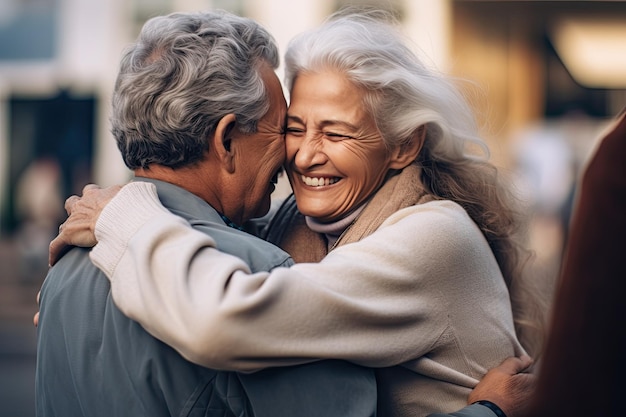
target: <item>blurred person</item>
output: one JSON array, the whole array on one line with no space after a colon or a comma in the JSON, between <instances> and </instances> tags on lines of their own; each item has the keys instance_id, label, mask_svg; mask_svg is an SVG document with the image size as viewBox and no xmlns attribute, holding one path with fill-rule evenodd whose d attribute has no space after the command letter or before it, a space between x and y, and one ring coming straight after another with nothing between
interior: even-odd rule
<instances>
[{"instance_id":1,"label":"blurred person","mask_svg":"<svg viewBox=\"0 0 626 417\"><path fill-rule=\"evenodd\" d=\"M623 298L623 280L626 275L626 266L622 242L626 232L626 113L622 111L600 142L585 170L577 197L555 299L550 330L531 411L528 415L533 417L564 416L579 417L620 415L623 411L622 396L626 389L624 378L626 371L626 310Z\"/></svg>"},{"instance_id":2,"label":"blurred person","mask_svg":"<svg viewBox=\"0 0 626 417\"><path fill-rule=\"evenodd\" d=\"M56 234L58 224L63 219L61 183L61 171L58 162L50 156L43 156L32 161L19 178L16 185L16 210L19 223L16 235L16 241L19 257L19 270L23 282L40 282L47 270L48 258L48 248L50 241Z\"/></svg>"},{"instance_id":3,"label":"blurred person","mask_svg":"<svg viewBox=\"0 0 626 417\"><path fill-rule=\"evenodd\" d=\"M541 215L554 216L562 210L562 206L566 203L569 191L574 178L573 166L574 154L564 135L555 127L543 127L537 126L520 133L514 140L513 152L518 167L520 179L523 183L524 196L531 203L533 211Z\"/></svg>"},{"instance_id":4,"label":"blurred person","mask_svg":"<svg viewBox=\"0 0 626 417\"><path fill-rule=\"evenodd\" d=\"M570 197L574 187L575 165L574 153L563 132L552 126L536 126L518 134L514 141L513 154L517 166L519 186L532 214L531 221L529 225L529 244L535 251L540 261L544 263L554 263L556 274L562 253L569 220L567 213L571 202Z\"/></svg>"},{"instance_id":5,"label":"blurred person","mask_svg":"<svg viewBox=\"0 0 626 417\"><path fill-rule=\"evenodd\" d=\"M123 55L112 101L112 131L127 167L134 171L136 182L154 186L163 205L192 224L200 233L210 233L223 250L245 259L253 270L264 270L293 263L285 252L234 227L250 218L267 213L274 180L284 160L283 130L286 106L279 81L274 72L279 62L278 50L271 36L254 21L225 13L172 14L151 19L143 27L138 39ZM51 268L41 290L41 318L38 325L36 381L36 407L38 416L240 416L374 416L376 408L376 386L373 371L347 362L326 361L244 375L201 367L185 360L176 351L148 334L140 325L123 315L113 302L109 282L90 261L86 249L74 248ZM127 233L119 223L119 234Z\"/></svg>"},{"instance_id":6,"label":"blurred person","mask_svg":"<svg viewBox=\"0 0 626 417\"><path fill-rule=\"evenodd\" d=\"M71 197L66 207L70 215L60 236L52 244L53 256L65 244L93 245L93 230L99 240L90 257L110 278L114 297L121 310L190 359L206 366L249 371L334 357L377 368L379 415L418 416L461 408L478 380L505 358L526 352L517 339L509 288L521 288L522 249L514 238L519 223L512 197L487 159L465 153L465 144L476 144L489 153L476 131L471 111L450 80L426 69L389 25L369 15L336 16L318 29L301 34L291 42L285 60L291 100L287 118L285 166L295 195L284 204L272 221L268 237L289 252L296 261L314 262L254 273L241 259L216 251L219 244L205 234L195 233L186 222L163 209L149 183L129 183L106 205L117 190L86 189L83 198ZM492 402L473 405L458 415L503 414Z\"/></svg>"}]
</instances>

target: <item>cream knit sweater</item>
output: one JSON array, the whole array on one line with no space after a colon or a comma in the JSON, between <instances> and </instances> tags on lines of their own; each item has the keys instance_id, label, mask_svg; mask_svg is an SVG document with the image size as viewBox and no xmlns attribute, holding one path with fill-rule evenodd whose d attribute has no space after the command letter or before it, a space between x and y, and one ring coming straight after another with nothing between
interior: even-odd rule
<instances>
[{"instance_id":1,"label":"cream knit sweater","mask_svg":"<svg viewBox=\"0 0 626 417\"><path fill-rule=\"evenodd\" d=\"M434 201L405 208L390 216L379 229L363 240L336 248L320 264L304 263L255 274L238 258L217 251L213 239L190 228L185 221L162 208L151 184L139 182L127 184L102 212L95 231L99 242L91 252L91 259L111 280L113 298L121 310L191 361L216 369L252 371L267 367L301 363L323 358L345 359L362 365L384 368L379 370L380 399L389 415L422 416L434 411L454 411L463 407L470 390L488 369L499 364L504 358L524 352L515 335L507 290L496 262L483 235L461 207L451 201Z\"/></svg>"}]
</instances>

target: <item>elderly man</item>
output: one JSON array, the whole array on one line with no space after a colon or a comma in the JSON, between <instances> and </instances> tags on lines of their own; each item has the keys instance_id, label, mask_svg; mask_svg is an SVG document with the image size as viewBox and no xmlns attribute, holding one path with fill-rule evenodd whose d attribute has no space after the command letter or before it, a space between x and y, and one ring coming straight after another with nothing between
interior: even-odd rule
<instances>
[{"instance_id":1,"label":"elderly man","mask_svg":"<svg viewBox=\"0 0 626 417\"><path fill-rule=\"evenodd\" d=\"M245 259L255 269L264 270L293 263L285 252L238 229L241 223L268 212L273 183L284 160L283 128L287 106L274 70L278 64L278 51L270 35L254 21L224 13L176 14L148 20L135 44L124 54L113 97L112 131L127 166L134 171L135 180L153 183L164 206L192 223L195 228L215 236L223 250ZM74 248L50 270L41 291L41 317L38 327L38 355L36 376L37 416L320 416L372 416L376 409L376 388L373 370L338 361L328 361L264 371L247 375L204 368L186 361L176 351L148 334L139 324L124 316L113 304L109 282L90 261L86 249ZM120 225L120 235L134 232Z\"/></svg>"}]
</instances>

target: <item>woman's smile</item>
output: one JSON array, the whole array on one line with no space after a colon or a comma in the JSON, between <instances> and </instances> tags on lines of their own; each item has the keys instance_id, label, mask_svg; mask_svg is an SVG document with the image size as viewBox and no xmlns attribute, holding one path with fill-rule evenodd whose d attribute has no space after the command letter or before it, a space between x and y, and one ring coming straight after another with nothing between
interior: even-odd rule
<instances>
[{"instance_id":1,"label":"woman's smile","mask_svg":"<svg viewBox=\"0 0 626 417\"><path fill-rule=\"evenodd\" d=\"M329 186L335 184L342 179L338 177L326 177L322 176L316 177L312 177L301 175L300 177L303 183L311 187L318 187Z\"/></svg>"},{"instance_id":2,"label":"woman's smile","mask_svg":"<svg viewBox=\"0 0 626 417\"><path fill-rule=\"evenodd\" d=\"M330 70L298 75L291 92L291 103L287 114L286 141L287 170L300 213L323 222L335 221L347 215L367 200L379 187L394 162L391 152L387 149L373 118L363 106L364 91L353 84L344 76Z\"/></svg>"}]
</instances>

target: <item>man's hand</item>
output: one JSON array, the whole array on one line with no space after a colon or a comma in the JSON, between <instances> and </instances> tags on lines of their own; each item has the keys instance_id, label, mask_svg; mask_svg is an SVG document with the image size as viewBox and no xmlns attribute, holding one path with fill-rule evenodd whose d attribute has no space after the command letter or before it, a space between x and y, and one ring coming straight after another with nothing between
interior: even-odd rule
<instances>
[{"instance_id":1,"label":"man's hand","mask_svg":"<svg viewBox=\"0 0 626 417\"><path fill-rule=\"evenodd\" d=\"M106 205L119 191L122 186L113 186L103 189L94 184L88 184L83 189L83 196L81 197L74 195L69 197L65 203L65 209L68 214L68 218L59 228L59 235L50 243L49 250L49 265L51 266L55 264L71 246L92 247L97 243L94 232L97 220L102 210Z\"/></svg>"},{"instance_id":2,"label":"man's hand","mask_svg":"<svg viewBox=\"0 0 626 417\"><path fill-rule=\"evenodd\" d=\"M508 417L520 417L525 416L531 401L536 383L536 375L530 373L533 361L529 356L523 356L519 358L515 357L508 358L499 366L490 370L469 395L468 405L480 400L487 400L499 406Z\"/></svg>"}]
</instances>

